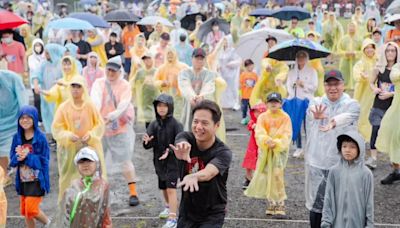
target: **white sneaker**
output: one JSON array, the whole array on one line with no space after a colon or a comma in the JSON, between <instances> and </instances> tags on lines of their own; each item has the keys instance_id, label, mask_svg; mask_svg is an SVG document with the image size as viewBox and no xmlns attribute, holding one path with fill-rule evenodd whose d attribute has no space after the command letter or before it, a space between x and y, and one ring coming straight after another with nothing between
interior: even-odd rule
<instances>
[{"instance_id":1,"label":"white sneaker","mask_svg":"<svg viewBox=\"0 0 400 228\"><path fill-rule=\"evenodd\" d=\"M170 209L166 208L159 214L159 218L163 219L167 219L169 216L169 210Z\"/></svg>"},{"instance_id":2,"label":"white sneaker","mask_svg":"<svg viewBox=\"0 0 400 228\"><path fill-rule=\"evenodd\" d=\"M296 158L300 158L304 156L304 152L303 149L299 148L297 149L296 150L293 154L293 157Z\"/></svg>"},{"instance_id":3,"label":"white sneaker","mask_svg":"<svg viewBox=\"0 0 400 228\"><path fill-rule=\"evenodd\" d=\"M176 228L177 226L177 220L176 218L174 219L168 219L166 223L161 227L163 228Z\"/></svg>"}]
</instances>

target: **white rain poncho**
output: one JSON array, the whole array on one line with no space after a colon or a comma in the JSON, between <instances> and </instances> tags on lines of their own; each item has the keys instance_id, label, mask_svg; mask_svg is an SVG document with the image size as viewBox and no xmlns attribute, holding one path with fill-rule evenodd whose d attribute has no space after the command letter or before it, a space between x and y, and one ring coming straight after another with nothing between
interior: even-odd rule
<instances>
[{"instance_id":1,"label":"white rain poncho","mask_svg":"<svg viewBox=\"0 0 400 228\"><path fill-rule=\"evenodd\" d=\"M308 136L306 144L305 163L305 187L306 205L307 209L317 213L322 213L323 202L326 184L326 180L328 176L329 170L334 165L340 160L340 156L337 152L336 143L337 136L342 133L352 129L357 129L357 122L359 118L360 108L359 104L347 94L343 94L341 98L335 102L331 102L326 96L314 98L310 103L307 113L306 120L306 127ZM314 119L313 113L310 111L320 104L326 106L325 114L328 119L320 120ZM325 125L334 118L336 123L336 127L326 132L324 132L319 129L321 125Z\"/></svg>"},{"instance_id":2,"label":"white rain poncho","mask_svg":"<svg viewBox=\"0 0 400 228\"><path fill-rule=\"evenodd\" d=\"M25 88L22 81L21 77L15 73L11 71L5 70L0 70L0 157L8 157L9 154L13 136L17 131L19 110L22 106L26 105L28 102L25 92Z\"/></svg>"},{"instance_id":3,"label":"white rain poncho","mask_svg":"<svg viewBox=\"0 0 400 228\"><path fill-rule=\"evenodd\" d=\"M359 156L351 163L341 158L339 162L330 170L326 186L326 191L324 201L323 214L321 228L370 228L374 227L374 197L373 176L371 171L364 165L365 151L365 143L361 135L356 131L351 131L339 136L337 145L339 150L344 138L348 137L357 142L359 150Z\"/></svg>"},{"instance_id":4,"label":"white rain poncho","mask_svg":"<svg viewBox=\"0 0 400 228\"><path fill-rule=\"evenodd\" d=\"M223 47L220 52L218 59L219 72L221 76L227 83L227 87L225 91L221 95L221 108L232 108L237 109L240 107L239 102L239 79L240 73L241 59L239 55L235 51L233 47L233 41L231 35L224 38L227 47Z\"/></svg>"}]
</instances>

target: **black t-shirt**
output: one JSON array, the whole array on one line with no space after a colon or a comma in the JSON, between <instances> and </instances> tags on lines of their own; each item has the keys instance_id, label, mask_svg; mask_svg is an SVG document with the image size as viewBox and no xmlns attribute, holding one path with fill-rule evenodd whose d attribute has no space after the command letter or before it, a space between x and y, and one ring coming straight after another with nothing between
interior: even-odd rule
<instances>
[{"instance_id":1,"label":"black t-shirt","mask_svg":"<svg viewBox=\"0 0 400 228\"><path fill-rule=\"evenodd\" d=\"M23 164L22 164L18 166L19 170L20 180L20 194L24 196L44 196L45 191L41 189L40 184L40 183L37 177L39 173L39 170L35 170ZM24 135L22 135L22 146L24 151L25 149L27 153L33 153L32 142L33 142L33 138L30 139L26 139Z\"/></svg>"},{"instance_id":2,"label":"black t-shirt","mask_svg":"<svg viewBox=\"0 0 400 228\"><path fill-rule=\"evenodd\" d=\"M117 42L113 45L112 46L111 42L107 42L106 44L105 42L105 49L108 60L109 59L116 56L120 55L124 53L124 49L122 44L118 42ZM116 53L114 54L109 53L111 49L115 48L113 49L115 49Z\"/></svg>"},{"instance_id":3,"label":"black t-shirt","mask_svg":"<svg viewBox=\"0 0 400 228\"><path fill-rule=\"evenodd\" d=\"M190 132L181 132L176 138L175 143L186 141L192 145L190 153L191 160L190 164L185 161L180 161L179 163L181 180L187 174L195 173L205 168L208 163L212 164L218 168L219 174L209 181L205 182L199 182L199 191L195 192L186 191L182 191L182 198L180 206L180 215L186 219L194 222L215 221L219 221L225 217L226 206L227 202L227 190L226 185L229 171L229 167L232 159L232 152L224 143L217 138L212 147L204 151L198 149L194 135Z\"/></svg>"},{"instance_id":4,"label":"black t-shirt","mask_svg":"<svg viewBox=\"0 0 400 228\"><path fill-rule=\"evenodd\" d=\"M390 74L391 70L385 69L384 73L381 73L379 72L377 80L377 87L385 91L392 92L394 92L394 86L391 81L390 76ZM374 101L373 106L374 108L378 108L385 111L390 107L393 99L393 97L389 98L385 100L381 100L378 95L376 95Z\"/></svg>"},{"instance_id":5,"label":"black t-shirt","mask_svg":"<svg viewBox=\"0 0 400 228\"><path fill-rule=\"evenodd\" d=\"M85 55L92 51L91 47L89 43L83 40L80 40L80 41L76 43L72 41L72 43L78 46L78 54L83 55ZM81 63L83 68L84 66L85 68L87 61L88 60L82 59L78 59Z\"/></svg>"}]
</instances>

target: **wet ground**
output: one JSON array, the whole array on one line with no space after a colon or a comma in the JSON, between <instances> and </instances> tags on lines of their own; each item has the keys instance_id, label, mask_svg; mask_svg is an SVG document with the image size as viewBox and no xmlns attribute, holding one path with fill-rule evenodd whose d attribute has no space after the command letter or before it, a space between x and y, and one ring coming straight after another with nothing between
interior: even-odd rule
<instances>
[{"instance_id":1,"label":"wet ground","mask_svg":"<svg viewBox=\"0 0 400 228\"><path fill-rule=\"evenodd\" d=\"M300 159L289 158L286 173L286 189L288 197L286 201L288 220L276 220L265 215L266 204L265 200L260 200L244 197L241 185L244 179L244 170L240 167L246 149L249 135L245 127L239 124L240 120L240 112L225 110L225 118L228 128L227 144L233 150L233 159L230 169L228 184L228 212L225 227L308 227L308 213L304 205L304 161ZM128 188L121 175L111 171L109 177L112 188L111 193L111 208L114 227L161 227L164 222L157 217L163 206L161 195L157 187L157 180L152 162L152 152L143 150L140 140L144 130L143 123L135 127L137 133L136 138L136 145L134 155L134 163L138 176L137 188L141 204L136 207L129 207L128 202ZM391 171L387 156L379 155L378 169L374 170L375 184L375 221L378 227L400 227L400 183L389 186L383 186L378 182ZM41 209L52 217L57 207L58 181L56 155L53 151L51 155L51 193L44 198ZM8 200L8 222L7 227L24 227L24 222L19 213L19 199L15 192L13 184L5 189ZM109 164L111 170L116 168Z\"/></svg>"}]
</instances>

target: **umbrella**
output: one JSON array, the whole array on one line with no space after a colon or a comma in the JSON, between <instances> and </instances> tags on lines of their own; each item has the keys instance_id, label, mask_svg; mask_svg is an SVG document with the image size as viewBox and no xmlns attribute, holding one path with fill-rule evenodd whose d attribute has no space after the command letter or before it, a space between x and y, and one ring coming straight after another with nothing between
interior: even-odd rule
<instances>
[{"instance_id":1,"label":"umbrella","mask_svg":"<svg viewBox=\"0 0 400 228\"><path fill-rule=\"evenodd\" d=\"M386 10L386 13L393 14L395 14L400 13L400 0L394 0L388 7Z\"/></svg>"},{"instance_id":2,"label":"umbrella","mask_svg":"<svg viewBox=\"0 0 400 228\"><path fill-rule=\"evenodd\" d=\"M385 23L389 25L394 26L394 22L400 20L400 13L398 14L390 15L385 22Z\"/></svg>"},{"instance_id":3,"label":"umbrella","mask_svg":"<svg viewBox=\"0 0 400 228\"><path fill-rule=\"evenodd\" d=\"M197 16L200 15L202 17L202 21L205 21L207 17L203 14L199 13L195 13L193 14L189 14L184 17L180 20L181 22L181 27L190 31L192 31L194 30L196 25L196 21L195 21Z\"/></svg>"},{"instance_id":4,"label":"umbrella","mask_svg":"<svg viewBox=\"0 0 400 228\"><path fill-rule=\"evenodd\" d=\"M300 7L292 6L285 6L281 8L276 10L272 15L272 17L277 18L283 20L290 20L294 17L298 18L298 20L304 20L310 18L311 18L311 16L309 12L305 9Z\"/></svg>"},{"instance_id":5,"label":"umbrella","mask_svg":"<svg viewBox=\"0 0 400 228\"><path fill-rule=\"evenodd\" d=\"M301 126L306 115L306 111L308 107L309 103L309 99L301 99L297 97L295 97L291 99L285 99L283 103L282 109L289 115L292 123L292 139L294 142L297 138L301 129Z\"/></svg>"},{"instance_id":6,"label":"umbrella","mask_svg":"<svg viewBox=\"0 0 400 228\"><path fill-rule=\"evenodd\" d=\"M158 23L160 23L165 26L169 27L173 27L173 25L168 19L158 16L148 16L141 19L141 20L136 23L139 25L153 25L153 26L157 24Z\"/></svg>"},{"instance_id":7,"label":"umbrella","mask_svg":"<svg viewBox=\"0 0 400 228\"><path fill-rule=\"evenodd\" d=\"M326 48L319 44L306 39L295 39L280 43L273 47L269 52L268 57L278 60L285 61L294 61L296 57L296 53L301 50L305 51L309 54L309 59L324 58L331 54Z\"/></svg>"},{"instance_id":8,"label":"umbrella","mask_svg":"<svg viewBox=\"0 0 400 228\"><path fill-rule=\"evenodd\" d=\"M242 59L252 59L255 64L257 69L259 64L260 64L265 52L268 50L266 39L271 36L276 38L278 42L280 42L292 39L294 37L287 32L283 30L274 29L270 28L264 28L258 30L249 32L244 34L245 35L240 36L238 43L235 50Z\"/></svg>"},{"instance_id":9,"label":"umbrella","mask_svg":"<svg viewBox=\"0 0 400 228\"><path fill-rule=\"evenodd\" d=\"M140 17L137 16L126 10L114 10L108 13L104 16L104 20L108 21L109 22L136 22L140 20Z\"/></svg>"},{"instance_id":10,"label":"umbrella","mask_svg":"<svg viewBox=\"0 0 400 228\"><path fill-rule=\"evenodd\" d=\"M94 26L89 23L89 22L82 20L74 18L64 18L55 20L49 22L47 28L46 26L46 30L53 29L59 29L78 30L90 30L94 29Z\"/></svg>"},{"instance_id":11,"label":"umbrella","mask_svg":"<svg viewBox=\"0 0 400 228\"><path fill-rule=\"evenodd\" d=\"M212 18L208 20L201 25L197 34L197 38L202 41L207 35L208 33L212 31L212 23L216 20L219 24L220 31L222 31L226 34L230 34L230 25L226 20L219 18Z\"/></svg>"},{"instance_id":12,"label":"umbrella","mask_svg":"<svg viewBox=\"0 0 400 228\"><path fill-rule=\"evenodd\" d=\"M95 27L104 28L108 28L110 27L108 23L102 18L94 14L90 13L73 13L69 15L69 17L78 19L86 21L93 25Z\"/></svg>"},{"instance_id":13,"label":"umbrella","mask_svg":"<svg viewBox=\"0 0 400 228\"><path fill-rule=\"evenodd\" d=\"M6 10L1 9L0 12L0 30L9 29L17 27L23 24L29 23L28 22L19 16L13 13Z\"/></svg>"},{"instance_id":14,"label":"umbrella","mask_svg":"<svg viewBox=\"0 0 400 228\"><path fill-rule=\"evenodd\" d=\"M264 16L268 17L272 16L272 15L275 11L270 9L264 8L260 8L253 10L249 15L249 16L253 16L257 17Z\"/></svg>"}]
</instances>

